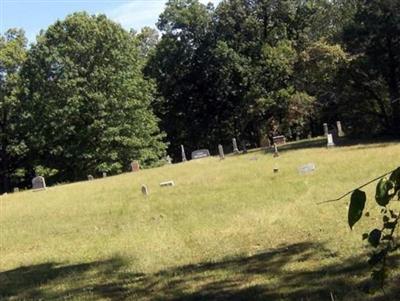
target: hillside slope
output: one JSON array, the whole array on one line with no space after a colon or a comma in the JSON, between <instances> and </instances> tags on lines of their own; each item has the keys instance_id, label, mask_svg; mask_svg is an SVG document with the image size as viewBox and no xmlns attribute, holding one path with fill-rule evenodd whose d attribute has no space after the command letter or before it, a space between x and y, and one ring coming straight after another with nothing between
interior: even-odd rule
<instances>
[{"instance_id":1,"label":"hillside slope","mask_svg":"<svg viewBox=\"0 0 400 301\"><path fill-rule=\"evenodd\" d=\"M229 157L222 161L215 157L92 181L54 187L42 192L24 192L0 197L0 295L5 299L49 299L66 298L96 300L201 300L330 300L331 293L338 300L380 300L380 295L364 296L362 292L368 284L368 273L361 235L373 225L377 225L379 209L369 202L370 218L364 219L351 232L347 224L347 199L340 202L317 206L317 202L334 198L399 165L400 146L397 142L332 148L312 148L282 152L279 158L259 152ZM315 162L317 169L313 174L300 175L297 169L300 165ZM394 282L388 290L393 301L399 293L400 282ZM173 179L175 187L161 188L158 183ZM145 197L141 192L141 184L149 185L150 195ZM374 189L373 185L367 188L371 201ZM279 173L272 173L275 166L279 167Z\"/></svg>"}]
</instances>

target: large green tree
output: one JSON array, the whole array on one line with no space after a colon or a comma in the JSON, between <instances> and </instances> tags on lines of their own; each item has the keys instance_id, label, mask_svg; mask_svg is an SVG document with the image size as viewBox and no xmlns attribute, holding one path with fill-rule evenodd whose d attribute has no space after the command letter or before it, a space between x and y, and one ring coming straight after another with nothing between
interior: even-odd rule
<instances>
[{"instance_id":1,"label":"large green tree","mask_svg":"<svg viewBox=\"0 0 400 301\"><path fill-rule=\"evenodd\" d=\"M76 13L61 21L57 21L38 37L37 43L30 50L23 72L27 91L24 107L29 114L31 136L30 143L34 151L32 159L39 165L56 170L55 180L76 180L85 178L87 174L103 172L118 173L127 169L131 160L139 160L143 166L155 165L166 150L158 126L158 121L151 109L153 87L151 83L143 78L141 70L142 64L139 48L139 42L133 34L126 31L119 25L109 20L103 15L91 16L85 13Z\"/></svg>"},{"instance_id":2,"label":"large green tree","mask_svg":"<svg viewBox=\"0 0 400 301\"><path fill-rule=\"evenodd\" d=\"M20 70L26 58L26 45L27 41L22 30L10 29L5 34L0 36L0 184L0 191L9 191L12 178L16 171L21 166L26 154L27 150L21 125L22 117L20 97L22 87L22 83L20 75Z\"/></svg>"}]
</instances>

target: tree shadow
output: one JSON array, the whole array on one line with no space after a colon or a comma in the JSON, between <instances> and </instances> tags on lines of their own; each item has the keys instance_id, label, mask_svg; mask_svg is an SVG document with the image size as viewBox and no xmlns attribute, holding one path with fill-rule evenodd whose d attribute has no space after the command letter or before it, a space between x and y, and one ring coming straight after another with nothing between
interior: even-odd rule
<instances>
[{"instance_id":1,"label":"tree shadow","mask_svg":"<svg viewBox=\"0 0 400 301\"><path fill-rule=\"evenodd\" d=\"M320 244L307 242L284 246L250 256L230 258L221 261L189 265L167 269L153 274L140 274L128 270L129 266L121 257L114 257L108 260L71 265L65 265L54 263L46 263L24 267L0 273L0 299L9 300L32 300L83 299L96 300L100 299L115 300L260 300L333 300L393 300L397 300L400 295L400 282L398 278L391 282L391 286L386 288L386 298L379 295L368 295L364 293L369 284L368 267L365 263L365 258L351 258L341 260L341 264L318 264L323 260L336 259L337 255L326 249Z\"/></svg>"}]
</instances>

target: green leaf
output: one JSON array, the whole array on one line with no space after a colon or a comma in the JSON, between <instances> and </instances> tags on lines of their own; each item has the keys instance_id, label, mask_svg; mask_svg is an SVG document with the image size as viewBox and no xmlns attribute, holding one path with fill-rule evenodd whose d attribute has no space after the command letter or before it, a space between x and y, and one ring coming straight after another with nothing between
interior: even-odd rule
<instances>
[{"instance_id":1,"label":"green leaf","mask_svg":"<svg viewBox=\"0 0 400 301\"><path fill-rule=\"evenodd\" d=\"M375 248L379 246L379 243L381 238L382 232L380 230L376 229L372 230L374 231L371 231L368 237L368 242Z\"/></svg>"},{"instance_id":2,"label":"green leaf","mask_svg":"<svg viewBox=\"0 0 400 301\"><path fill-rule=\"evenodd\" d=\"M365 206L366 198L366 193L357 189L352 193L351 198L348 214L348 223L351 229L352 229L355 224L359 221L362 216L363 211Z\"/></svg>"},{"instance_id":3,"label":"green leaf","mask_svg":"<svg viewBox=\"0 0 400 301\"><path fill-rule=\"evenodd\" d=\"M390 175L389 180L393 182L395 186L396 191L397 190L400 189L400 167L398 168Z\"/></svg>"},{"instance_id":4,"label":"green leaf","mask_svg":"<svg viewBox=\"0 0 400 301\"><path fill-rule=\"evenodd\" d=\"M392 181L388 181L387 179L383 178L378 183L376 189L376 194L375 198L377 203L381 206L385 207L393 196L394 195L389 193L394 187L394 185Z\"/></svg>"}]
</instances>

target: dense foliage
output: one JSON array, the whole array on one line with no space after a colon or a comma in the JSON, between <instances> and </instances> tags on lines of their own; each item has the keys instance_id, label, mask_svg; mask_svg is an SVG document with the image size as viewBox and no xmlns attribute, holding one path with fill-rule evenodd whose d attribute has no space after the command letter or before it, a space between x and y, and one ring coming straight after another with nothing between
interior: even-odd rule
<instances>
[{"instance_id":1,"label":"dense foliage","mask_svg":"<svg viewBox=\"0 0 400 301\"><path fill-rule=\"evenodd\" d=\"M35 172L52 177L53 181L68 181L82 179L89 173L118 173L128 169L129 160L136 159L148 167L159 163L169 145L168 153L176 159L180 158L180 144L184 145L187 152L200 148L208 148L215 154L219 143L228 151L235 136L241 145L260 146L272 135L283 134L290 138L322 134L322 123L327 122L332 128L337 120L341 120L347 133L361 135L400 134L400 3L395 0L307 0L223 0L215 7L211 4L205 5L196 0L169 0L157 23L158 31L148 27L139 32L125 30L105 17L77 13L57 22L41 33L28 50L22 30L10 30L0 38L1 93L0 115L0 162L1 190L6 191L19 183L28 182Z\"/></svg>"}]
</instances>

